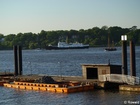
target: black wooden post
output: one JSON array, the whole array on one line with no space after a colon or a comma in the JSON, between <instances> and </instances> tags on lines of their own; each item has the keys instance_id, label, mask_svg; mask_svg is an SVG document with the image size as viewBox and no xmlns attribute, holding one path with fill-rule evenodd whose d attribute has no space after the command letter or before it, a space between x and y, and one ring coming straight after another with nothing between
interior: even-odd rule
<instances>
[{"instance_id":1,"label":"black wooden post","mask_svg":"<svg viewBox=\"0 0 140 105\"><path fill-rule=\"evenodd\" d=\"M22 47L20 46L18 46L18 75L22 75Z\"/></svg>"},{"instance_id":2,"label":"black wooden post","mask_svg":"<svg viewBox=\"0 0 140 105\"><path fill-rule=\"evenodd\" d=\"M15 70L14 75L17 76L18 74L18 61L17 50L17 46L13 46L14 52L14 64Z\"/></svg>"},{"instance_id":3,"label":"black wooden post","mask_svg":"<svg viewBox=\"0 0 140 105\"><path fill-rule=\"evenodd\" d=\"M132 76L136 76L136 64L135 61L136 63L135 58L135 46L133 41L130 41L130 75Z\"/></svg>"},{"instance_id":4,"label":"black wooden post","mask_svg":"<svg viewBox=\"0 0 140 105\"><path fill-rule=\"evenodd\" d=\"M128 36L124 35L122 37L122 74L127 75L128 74L127 65L127 37Z\"/></svg>"}]
</instances>

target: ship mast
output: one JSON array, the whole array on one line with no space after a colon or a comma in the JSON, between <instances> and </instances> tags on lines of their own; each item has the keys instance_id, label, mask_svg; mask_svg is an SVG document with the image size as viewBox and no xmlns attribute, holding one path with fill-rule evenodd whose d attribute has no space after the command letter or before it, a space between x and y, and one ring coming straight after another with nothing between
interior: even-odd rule
<instances>
[{"instance_id":1,"label":"ship mast","mask_svg":"<svg viewBox=\"0 0 140 105\"><path fill-rule=\"evenodd\" d=\"M67 45L69 43L69 39L67 35L66 40Z\"/></svg>"},{"instance_id":2,"label":"ship mast","mask_svg":"<svg viewBox=\"0 0 140 105\"><path fill-rule=\"evenodd\" d=\"M110 47L110 34L108 32L108 47Z\"/></svg>"}]
</instances>

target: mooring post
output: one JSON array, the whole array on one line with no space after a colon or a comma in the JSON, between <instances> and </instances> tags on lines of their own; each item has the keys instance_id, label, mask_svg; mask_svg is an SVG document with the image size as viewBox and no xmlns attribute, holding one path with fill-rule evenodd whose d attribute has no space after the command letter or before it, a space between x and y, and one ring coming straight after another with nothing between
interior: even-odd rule
<instances>
[{"instance_id":1,"label":"mooring post","mask_svg":"<svg viewBox=\"0 0 140 105\"><path fill-rule=\"evenodd\" d=\"M135 61L136 63L135 58L135 46L133 41L130 41L130 75L132 76L136 76L136 64Z\"/></svg>"},{"instance_id":2,"label":"mooring post","mask_svg":"<svg viewBox=\"0 0 140 105\"><path fill-rule=\"evenodd\" d=\"M15 70L14 75L17 76L18 74L18 61L17 50L17 46L13 46L14 52L14 64Z\"/></svg>"},{"instance_id":3,"label":"mooring post","mask_svg":"<svg viewBox=\"0 0 140 105\"><path fill-rule=\"evenodd\" d=\"M127 36L126 35L122 35L121 37L122 41L122 74L127 75L128 74L127 65Z\"/></svg>"},{"instance_id":4,"label":"mooring post","mask_svg":"<svg viewBox=\"0 0 140 105\"><path fill-rule=\"evenodd\" d=\"M18 75L22 75L22 47L20 46L18 46Z\"/></svg>"}]
</instances>

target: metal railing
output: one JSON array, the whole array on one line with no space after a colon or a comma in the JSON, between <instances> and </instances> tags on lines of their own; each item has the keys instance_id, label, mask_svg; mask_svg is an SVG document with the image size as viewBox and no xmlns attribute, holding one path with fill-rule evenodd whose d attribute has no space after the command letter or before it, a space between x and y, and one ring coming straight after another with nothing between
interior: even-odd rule
<instances>
[{"instance_id":1,"label":"metal railing","mask_svg":"<svg viewBox=\"0 0 140 105\"><path fill-rule=\"evenodd\" d=\"M105 75L99 75L99 81L106 81L113 82L122 83L126 83L130 85L133 85L140 84L140 80L139 77L132 76L128 75L116 74L107 74Z\"/></svg>"}]
</instances>

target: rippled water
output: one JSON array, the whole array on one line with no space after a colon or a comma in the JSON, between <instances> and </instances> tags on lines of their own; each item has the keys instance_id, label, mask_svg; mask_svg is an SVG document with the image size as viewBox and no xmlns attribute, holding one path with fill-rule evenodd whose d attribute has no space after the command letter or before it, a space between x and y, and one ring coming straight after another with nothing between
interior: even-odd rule
<instances>
[{"instance_id":1,"label":"rippled water","mask_svg":"<svg viewBox=\"0 0 140 105\"><path fill-rule=\"evenodd\" d=\"M115 64L120 64L121 66L121 48L118 48L118 50L113 52L106 52L105 53L104 48L89 48L91 49L65 50L25 50L21 53L23 53L23 74L38 74L59 75L68 75L81 76L82 74L82 70L81 65L84 64L103 64L108 63L109 58L110 59L110 63ZM8 88L0 87L1 92L0 93L0 105L94 105L92 104L99 105L124 105L124 102L133 101L140 101L140 93L132 92L107 91L102 90L98 91L82 92L79 93L65 94L49 92L32 91L24 90L20 90ZM14 71L14 60L13 51L0 51L0 71L6 71L4 72L10 71ZM136 60L137 76L140 77L140 47L136 47ZM129 47L128 49L128 67L129 65Z\"/></svg>"}]
</instances>

